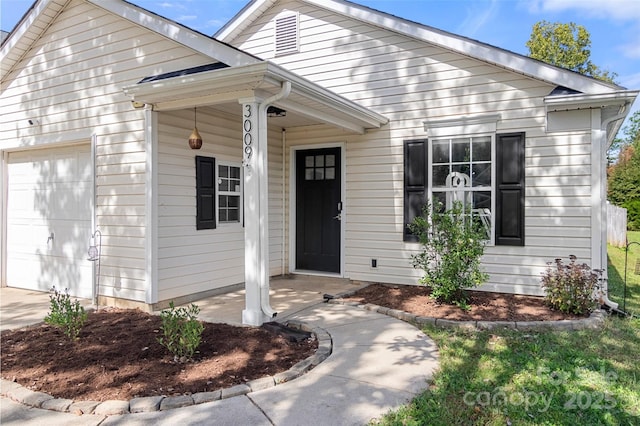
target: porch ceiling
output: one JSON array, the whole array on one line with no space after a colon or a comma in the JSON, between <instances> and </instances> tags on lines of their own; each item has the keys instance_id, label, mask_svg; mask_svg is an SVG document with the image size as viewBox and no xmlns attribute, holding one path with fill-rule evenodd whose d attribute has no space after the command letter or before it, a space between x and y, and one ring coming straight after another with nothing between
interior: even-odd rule
<instances>
[{"instance_id":1,"label":"porch ceiling","mask_svg":"<svg viewBox=\"0 0 640 426\"><path fill-rule=\"evenodd\" d=\"M232 104L240 114L239 100L256 97L265 99L279 92L284 82L289 81L292 87L290 95L285 99L275 102L274 105L287 111L287 120L281 120L288 127L325 123L354 132L363 133L367 129L378 128L389 122L385 117L353 102L272 63L266 61L260 63L238 67L230 67L139 83L123 88L124 92L134 101L152 105L156 111L180 109L197 106L224 107L227 112Z\"/></svg>"}]
</instances>

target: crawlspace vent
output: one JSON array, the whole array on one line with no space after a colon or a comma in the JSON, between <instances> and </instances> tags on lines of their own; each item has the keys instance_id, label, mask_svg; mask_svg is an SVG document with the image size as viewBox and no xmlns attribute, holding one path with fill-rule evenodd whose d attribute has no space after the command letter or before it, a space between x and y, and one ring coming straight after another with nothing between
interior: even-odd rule
<instances>
[{"instance_id":1,"label":"crawlspace vent","mask_svg":"<svg viewBox=\"0 0 640 426\"><path fill-rule=\"evenodd\" d=\"M276 18L275 25L275 52L276 56L299 52L299 41L298 14L292 14Z\"/></svg>"}]
</instances>

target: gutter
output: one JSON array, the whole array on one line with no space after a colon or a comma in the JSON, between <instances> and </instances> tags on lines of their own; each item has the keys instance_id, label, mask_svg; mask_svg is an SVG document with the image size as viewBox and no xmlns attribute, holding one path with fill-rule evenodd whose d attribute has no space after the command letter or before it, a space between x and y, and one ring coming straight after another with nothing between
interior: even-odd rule
<instances>
[{"instance_id":1,"label":"gutter","mask_svg":"<svg viewBox=\"0 0 640 426\"><path fill-rule=\"evenodd\" d=\"M260 271L261 276L260 283L260 295L261 311L269 318L275 318L277 314L270 305L269 290L269 266L264 257L261 258ZM280 92L264 100L259 107L258 117L260 117L260 127L259 131L264 133L266 138L267 128L267 108L273 103L288 97L291 92L292 85L290 81L283 81ZM260 228L260 251L267 254L269 250L268 232L268 223ZM261 179L260 184L260 191L259 198L261 207L267 206L268 202L268 190L265 179Z\"/></svg>"}]
</instances>

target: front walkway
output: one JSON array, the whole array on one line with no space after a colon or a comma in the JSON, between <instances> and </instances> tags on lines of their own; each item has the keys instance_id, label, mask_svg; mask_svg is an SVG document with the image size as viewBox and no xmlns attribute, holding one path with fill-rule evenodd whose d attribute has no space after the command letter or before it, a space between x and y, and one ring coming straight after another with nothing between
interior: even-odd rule
<instances>
[{"instance_id":1,"label":"front walkway","mask_svg":"<svg viewBox=\"0 0 640 426\"><path fill-rule=\"evenodd\" d=\"M426 387L438 362L437 350L433 341L413 326L401 321L377 313L348 306L324 304L321 296L335 286L354 286L346 281L297 276L294 280L272 280L272 307L279 311L278 319L295 319L311 326L324 328L332 337L333 353L322 363L304 375L292 381L267 389L223 400L160 412L132 414L108 417L88 415L79 416L25 407L5 398L0 399L0 424L5 425L75 424L82 425L240 425L361 425L408 401ZM241 316L232 306L243 306L244 296L229 294L206 299L197 303L201 308L201 318L207 320L223 316L220 312L228 309L233 315L226 320L238 321ZM0 317L4 325L7 302L3 296Z\"/></svg>"}]
</instances>

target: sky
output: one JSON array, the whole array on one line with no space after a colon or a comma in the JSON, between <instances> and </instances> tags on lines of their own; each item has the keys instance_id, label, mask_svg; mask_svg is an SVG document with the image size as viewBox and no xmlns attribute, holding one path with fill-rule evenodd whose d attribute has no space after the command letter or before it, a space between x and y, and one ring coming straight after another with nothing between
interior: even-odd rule
<instances>
[{"instance_id":1,"label":"sky","mask_svg":"<svg viewBox=\"0 0 640 426\"><path fill-rule=\"evenodd\" d=\"M602 69L617 73L616 83L633 90L640 90L640 0L354 0L359 4L440 29L471 38L524 55L528 53L525 43L529 39L533 25L540 20L565 23L572 22L585 27L591 35L591 61ZM249 0L129 0L130 2L206 34L212 35L247 4ZM33 0L0 0L0 28L5 31L11 31L32 4ZM631 112L640 109L640 100L636 100Z\"/></svg>"}]
</instances>

